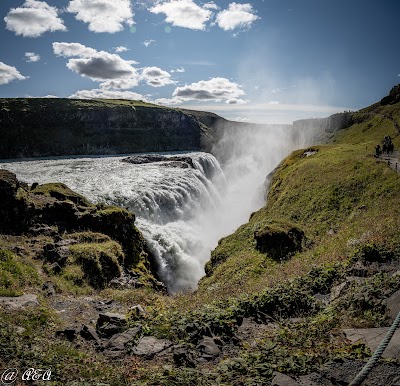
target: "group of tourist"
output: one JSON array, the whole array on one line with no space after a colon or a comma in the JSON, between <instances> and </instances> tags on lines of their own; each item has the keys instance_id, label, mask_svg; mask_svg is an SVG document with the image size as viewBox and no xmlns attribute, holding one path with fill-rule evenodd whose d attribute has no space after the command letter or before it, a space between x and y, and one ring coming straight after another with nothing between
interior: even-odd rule
<instances>
[{"instance_id":1,"label":"group of tourist","mask_svg":"<svg viewBox=\"0 0 400 386\"><path fill-rule=\"evenodd\" d=\"M394 149L394 145L392 141L392 139L389 135L385 135L384 139L382 141L382 148L380 144L377 144L375 147L375 155L376 157L380 157L382 154L386 153L387 155L392 154L393 154Z\"/></svg>"}]
</instances>

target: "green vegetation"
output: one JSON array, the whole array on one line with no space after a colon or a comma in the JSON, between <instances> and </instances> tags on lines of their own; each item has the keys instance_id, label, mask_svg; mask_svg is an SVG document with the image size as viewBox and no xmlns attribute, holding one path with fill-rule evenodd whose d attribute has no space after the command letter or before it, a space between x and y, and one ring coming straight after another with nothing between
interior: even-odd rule
<instances>
[{"instance_id":1,"label":"green vegetation","mask_svg":"<svg viewBox=\"0 0 400 386\"><path fill-rule=\"evenodd\" d=\"M38 274L32 263L16 255L12 252L7 250L0 250L0 296L20 296L24 288L37 286L39 283Z\"/></svg>"},{"instance_id":2,"label":"green vegetation","mask_svg":"<svg viewBox=\"0 0 400 386\"><path fill-rule=\"evenodd\" d=\"M47 184L39 185L32 190L31 192L36 195L42 195L46 197L51 197L58 200L63 200L63 201L67 200L79 205L89 206L93 206L86 198L79 194L73 191L64 184L60 183L49 183Z\"/></svg>"},{"instance_id":3,"label":"green vegetation","mask_svg":"<svg viewBox=\"0 0 400 386\"><path fill-rule=\"evenodd\" d=\"M121 246L117 243L113 241L107 241L102 243L88 243L71 245L70 248L71 257L68 263L73 264L77 264L82 268L83 274L83 279L87 280L89 284L96 288L103 288L110 280L121 275L122 269L121 264L124 259L124 255ZM81 273L78 269L76 279L77 277L79 283ZM74 274L69 267L69 269L68 275Z\"/></svg>"},{"instance_id":4,"label":"green vegetation","mask_svg":"<svg viewBox=\"0 0 400 386\"><path fill-rule=\"evenodd\" d=\"M90 100L78 99L54 98L0 98L0 110L11 111L21 111L25 112L30 111L36 111L42 109L51 109L66 110L80 108L94 108L109 107L113 108L124 107L138 107L165 108L165 107L146 102L139 100L108 99L94 99Z\"/></svg>"}]
</instances>

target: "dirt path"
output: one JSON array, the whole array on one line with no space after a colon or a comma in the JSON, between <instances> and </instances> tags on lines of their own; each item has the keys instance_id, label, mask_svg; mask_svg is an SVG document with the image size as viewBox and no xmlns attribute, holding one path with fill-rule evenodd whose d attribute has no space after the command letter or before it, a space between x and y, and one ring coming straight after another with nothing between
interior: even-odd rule
<instances>
[{"instance_id":1,"label":"dirt path","mask_svg":"<svg viewBox=\"0 0 400 386\"><path fill-rule=\"evenodd\" d=\"M399 151L394 151L393 154L387 155L388 154L383 154L378 158L381 160L387 163L388 167L389 166L398 173L400 173L400 166L399 155Z\"/></svg>"}]
</instances>

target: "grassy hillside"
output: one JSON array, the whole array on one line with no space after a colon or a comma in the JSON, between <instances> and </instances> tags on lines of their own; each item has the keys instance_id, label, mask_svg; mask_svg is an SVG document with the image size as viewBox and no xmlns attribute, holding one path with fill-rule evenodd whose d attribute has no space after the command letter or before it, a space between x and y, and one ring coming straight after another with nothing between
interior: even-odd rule
<instances>
[{"instance_id":1,"label":"grassy hillside","mask_svg":"<svg viewBox=\"0 0 400 386\"><path fill-rule=\"evenodd\" d=\"M380 143L386 133L392 137L397 150L400 146L400 136L393 122L400 122L400 104L375 107L374 111L354 113L354 119L359 122L344 130L338 132L329 144L296 151L282 162L277 169L272 179L266 205L252 216L249 222L243 225L233 234L221 240L218 247L212 253L212 258L208 265L209 276L202 280L200 290L208 294L213 286L217 287L218 294L234 294L251 292L286 278L292 277L308 271L310 266L345 259L354 252L354 247L349 240L362 240L363 245L374 243L390 248L394 247L394 242L400 233L400 179L398 174L384 163L373 157L375 144ZM303 251L284 262L277 262L257 250L254 235L257 230L282 222L289 222L294 224L305 232L308 244Z\"/></svg>"}]
</instances>

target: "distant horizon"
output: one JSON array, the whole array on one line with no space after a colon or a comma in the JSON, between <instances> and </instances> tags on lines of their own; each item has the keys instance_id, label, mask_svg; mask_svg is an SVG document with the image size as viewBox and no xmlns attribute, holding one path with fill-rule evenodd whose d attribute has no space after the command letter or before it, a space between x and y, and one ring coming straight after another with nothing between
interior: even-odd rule
<instances>
[{"instance_id":1,"label":"distant horizon","mask_svg":"<svg viewBox=\"0 0 400 386\"><path fill-rule=\"evenodd\" d=\"M300 4L295 0L230 1L226 0L95 0L17 0L3 0L0 4L0 42L5 49L0 55L0 97L42 97L51 96L65 98L133 99L174 107L214 112L227 119L242 122L288 124L298 119L326 117L335 113L369 106L384 97L400 80L400 52L396 50L398 33L396 29L400 6L399 1L356 0L350 3L343 0L333 1L305 0Z\"/></svg>"}]
</instances>

